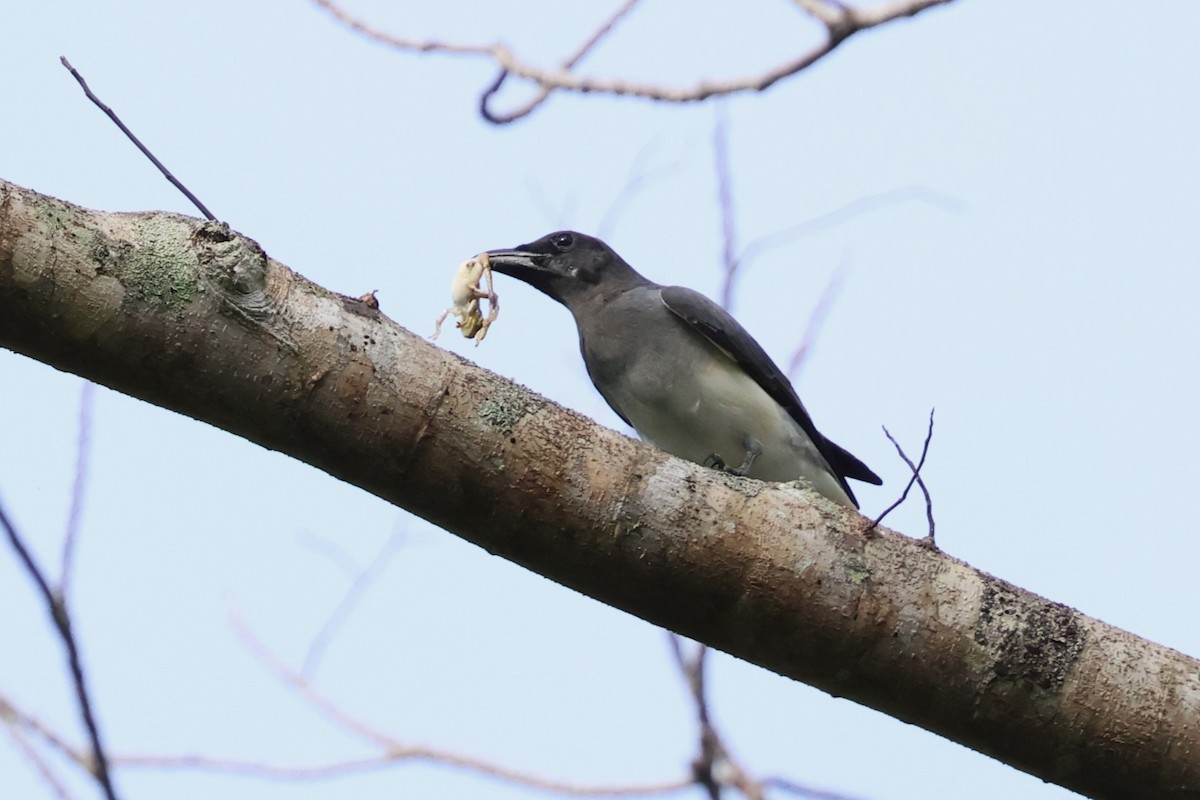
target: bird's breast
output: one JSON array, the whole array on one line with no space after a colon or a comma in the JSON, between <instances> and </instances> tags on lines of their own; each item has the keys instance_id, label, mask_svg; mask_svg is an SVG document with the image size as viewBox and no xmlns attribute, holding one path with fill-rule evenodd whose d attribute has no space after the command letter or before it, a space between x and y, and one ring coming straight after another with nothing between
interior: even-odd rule
<instances>
[{"instance_id":1,"label":"bird's breast","mask_svg":"<svg viewBox=\"0 0 1200 800\"><path fill-rule=\"evenodd\" d=\"M734 359L664 307L656 293L646 292L580 318L581 349L592 380L605 399L633 426L641 438L668 452L700 464L715 455L731 468L743 464L750 449L762 449L748 474L761 480L788 481L804 476L823 494L850 503L826 462L802 428Z\"/></svg>"}]
</instances>

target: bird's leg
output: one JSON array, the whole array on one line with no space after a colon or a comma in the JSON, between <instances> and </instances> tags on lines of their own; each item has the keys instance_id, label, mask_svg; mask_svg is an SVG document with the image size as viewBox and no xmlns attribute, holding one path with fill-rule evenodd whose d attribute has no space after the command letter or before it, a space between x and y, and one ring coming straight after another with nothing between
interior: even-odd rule
<instances>
[{"instance_id":1,"label":"bird's leg","mask_svg":"<svg viewBox=\"0 0 1200 800\"><path fill-rule=\"evenodd\" d=\"M747 438L744 443L746 450L745 458L742 464L735 468L729 467L722 457L716 453L712 453L702 462L702 466L745 477L763 451L761 442L755 439Z\"/></svg>"},{"instance_id":2,"label":"bird's leg","mask_svg":"<svg viewBox=\"0 0 1200 800\"><path fill-rule=\"evenodd\" d=\"M740 476L746 476L759 456L763 453L762 443L755 439L748 438L743 442L747 449L743 463L737 467L729 470L730 473Z\"/></svg>"}]
</instances>

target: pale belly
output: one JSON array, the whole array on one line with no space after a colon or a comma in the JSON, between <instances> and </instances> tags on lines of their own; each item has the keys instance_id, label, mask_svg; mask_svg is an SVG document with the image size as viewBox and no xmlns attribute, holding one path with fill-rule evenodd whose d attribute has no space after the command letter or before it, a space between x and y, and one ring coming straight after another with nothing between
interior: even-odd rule
<instances>
[{"instance_id":1,"label":"pale belly","mask_svg":"<svg viewBox=\"0 0 1200 800\"><path fill-rule=\"evenodd\" d=\"M813 444L786 411L733 362L725 359L707 359L705 368L698 372L680 372L661 364L645 366L656 370L653 375L633 376L622 395L613 398L643 439L674 455L702 464L715 454L730 468L740 466L756 443L762 450L747 475L755 479L784 482L804 477L822 494L841 503L851 503Z\"/></svg>"}]
</instances>

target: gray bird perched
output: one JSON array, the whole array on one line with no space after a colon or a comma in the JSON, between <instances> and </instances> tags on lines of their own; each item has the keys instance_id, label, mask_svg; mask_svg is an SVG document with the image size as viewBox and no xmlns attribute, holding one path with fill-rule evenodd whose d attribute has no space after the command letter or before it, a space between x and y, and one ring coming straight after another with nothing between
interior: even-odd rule
<instances>
[{"instance_id":1,"label":"gray bird perched","mask_svg":"<svg viewBox=\"0 0 1200 800\"><path fill-rule=\"evenodd\" d=\"M610 406L645 440L670 453L700 464L767 481L791 481L803 476L823 495L842 504L858 507L847 477L878 485L883 481L857 458L819 433L789 381L756 341L730 314L706 297L688 288L658 285L643 277L602 241L573 231L560 231L514 249L487 251L493 270L521 280L568 307L577 325L582 355L591 380Z\"/></svg>"}]
</instances>

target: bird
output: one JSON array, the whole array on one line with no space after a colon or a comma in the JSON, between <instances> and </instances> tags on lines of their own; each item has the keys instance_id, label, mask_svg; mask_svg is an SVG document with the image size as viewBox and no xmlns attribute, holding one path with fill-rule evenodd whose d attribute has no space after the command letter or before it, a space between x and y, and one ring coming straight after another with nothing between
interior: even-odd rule
<instances>
[{"instance_id":1,"label":"bird","mask_svg":"<svg viewBox=\"0 0 1200 800\"><path fill-rule=\"evenodd\" d=\"M492 270L524 282L565 306L574 317L586 370L596 388L613 410L646 441L662 450L701 465L760 480L782 482L805 478L819 494L846 506L859 507L847 478L878 485L883 480L851 453L821 435L788 379L755 339L726 310L699 292L684 287L658 285L642 275L600 239L565 229L512 249L487 250Z\"/></svg>"}]
</instances>

